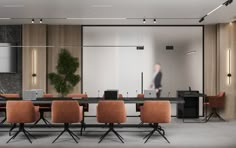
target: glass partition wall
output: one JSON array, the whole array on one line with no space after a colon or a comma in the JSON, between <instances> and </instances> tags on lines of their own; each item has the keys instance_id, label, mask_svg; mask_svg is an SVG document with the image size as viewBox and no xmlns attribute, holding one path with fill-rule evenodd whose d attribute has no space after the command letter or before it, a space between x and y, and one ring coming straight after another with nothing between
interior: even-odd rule
<instances>
[{"instance_id":1,"label":"glass partition wall","mask_svg":"<svg viewBox=\"0 0 236 148\"><path fill-rule=\"evenodd\" d=\"M103 95L104 90L111 89L117 90L125 97L135 97L144 90L149 89L154 76L154 65L158 63L161 65L162 77L162 88L161 97L176 97L177 90L188 90L189 88L203 92L203 26L83 26L83 49L82 53L83 61L83 91L93 97L99 97ZM199 112L202 116L202 100L200 100L200 108ZM137 113L134 111L128 110L128 113L132 115ZM171 113L175 115L176 110L174 105Z\"/></svg>"}]
</instances>

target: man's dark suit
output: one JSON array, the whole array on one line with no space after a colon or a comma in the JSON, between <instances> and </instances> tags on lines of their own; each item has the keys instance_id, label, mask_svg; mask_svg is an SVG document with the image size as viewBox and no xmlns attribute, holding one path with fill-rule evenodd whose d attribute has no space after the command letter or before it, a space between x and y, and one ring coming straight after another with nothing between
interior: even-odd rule
<instances>
[{"instance_id":1,"label":"man's dark suit","mask_svg":"<svg viewBox=\"0 0 236 148\"><path fill-rule=\"evenodd\" d=\"M157 95L157 98L159 98L161 94L161 88L160 90L161 86L162 73L160 70L156 75L154 79L154 85L155 89L159 89L159 90L156 95Z\"/></svg>"}]
</instances>

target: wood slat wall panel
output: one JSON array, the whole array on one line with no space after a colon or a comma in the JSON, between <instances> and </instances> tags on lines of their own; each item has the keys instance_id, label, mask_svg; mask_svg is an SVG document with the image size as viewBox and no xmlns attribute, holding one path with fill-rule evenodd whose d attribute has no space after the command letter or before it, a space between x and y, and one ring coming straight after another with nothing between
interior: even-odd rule
<instances>
[{"instance_id":1,"label":"wood slat wall panel","mask_svg":"<svg viewBox=\"0 0 236 148\"><path fill-rule=\"evenodd\" d=\"M217 85L218 91L225 91L226 93L226 103L224 113L225 118L230 119L232 119L236 117L236 90L235 92L236 85L236 81L235 76L236 70L235 66L236 62L235 58L236 56L235 48L236 40L236 24L234 23L230 24L229 23L225 24L220 24L217 26L218 32L217 36L218 40L217 52L218 54L217 63L218 63L217 67L218 71L217 72L219 75L217 80L218 87ZM227 50L230 49L231 51L231 73L232 75L230 84L228 84L227 71L228 64L227 63Z\"/></svg>"},{"instance_id":2,"label":"wood slat wall panel","mask_svg":"<svg viewBox=\"0 0 236 148\"><path fill-rule=\"evenodd\" d=\"M205 77L204 86L205 90L204 90L207 95L215 95L217 92L216 78L217 76L217 65L216 61L217 49L216 51L217 45L217 26L215 25L207 25L205 26L204 27L204 44L205 42L204 49L204 63L205 61L204 70L204 79Z\"/></svg>"},{"instance_id":3,"label":"wood slat wall panel","mask_svg":"<svg viewBox=\"0 0 236 148\"><path fill-rule=\"evenodd\" d=\"M77 73L81 75L81 30L81 26L77 25L48 25L48 45L51 46L55 46L47 49L48 53L48 73L52 72L56 72L57 58L58 60L58 54L61 48L65 46L65 48L71 52L73 56L77 57L79 60L80 66L78 69ZM48 91L49 93L53 93L54 95L58 95L52 85L50 85L50 82L49 79L47 84L48 86ZM81 83L79 82L76 86L72 92L73 93L79 93L81 90Z\"/></svg>"},{"instance_id":4,"label":"wood slat wall panel","mask_svg":"<svg viewBox=\"0 0 236 148\"><path fill-rule=\"evenodd\" d=\"M42 89L46 91L46 64L46 47L23 47L26 46L46 46L46 25L23 25L23 31L22 38L23 42L22 59L22 74L23 80L22 84L23 86L23 90L32 89ZM35 84L32 83L32 52L33 50L37 50L37 77L37 83Z\"/></svg>"}]
</instances>

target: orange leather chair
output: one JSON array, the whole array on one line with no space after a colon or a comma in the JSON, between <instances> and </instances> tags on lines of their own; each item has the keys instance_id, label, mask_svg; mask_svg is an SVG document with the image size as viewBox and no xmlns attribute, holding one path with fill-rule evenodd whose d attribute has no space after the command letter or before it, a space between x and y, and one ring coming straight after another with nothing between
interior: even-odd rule
<instances>
[{"instance_id":1,"label":"orange leather chair","mask_svg":"<svg viewBox=\"0 0 236 148\"><path fill-rule=\"evenodd\" d=\"M36 121L32 127L33 127L38 124L38 123L41 119L45 124L46 126L51 127L51 123L44 117L44 113L46 112L50 112L51 110L51 106L40 106L39 110L40 114L40 118ZM46 98L53 98L53 94L43 94L43 97Z\"/></svg>"},{"instance_id":2,"label":"orange leather chair","mask_svg":"<svg viewBox=\"0 0 236 148\"><path fill-rule=\"evenodd\" d=\"M47 93L42 95L44 96L42 97L47 98L53 98L53 94Z\"/></svg>"},{"instance_id":3,"label":"orange leather chair","mask_svg":"<svg viewBox=\"0 0 236 148\"><path fill-rule=\"evenodd\" d=\"M81 115L82 109L82 107L80 107L77 101L53 101L52 104L52 108L51 106L52 112L52 122L57 123L64 123L64 129L56 138L52 143L54 143L64 132L68 132L73 139L77 143L79 142L75 139L81 139L69 129L69 124L72 123L76 123L81 122L82 118L82 113Z\"/></svg>"},{"instance_id":4,"label":"orange leather chair","mask_svg":"<svg viewBox=\"0 0 236 148\"><path fill-rule=\"evenodd\" d=\"M75 93L73 94L69 94L65 97L72 98L76 98L87 99L88 97L88 95L87 94ZM84 111L88 111L89 109L89 108L88 104L83 104L83 109Z\"/></svg>"},{"instance_id":5,"label":"orange leather chair","mask_svg":"<svg viewBox=\"0 0 236 148\"><path fill-rule=\"evenodd\" d=\"M123 97L123 95L122 94L118 94L118 99L122 99Z\"/></svg>"},{"instance_id":6,"label":"orange leather chair","mask_svg":"<svg viewBox=\"0 0 236 148\"><path fill-rule=\"evenodd\" d=\"M84 118L84 112L88 112L89 110L89 104L88 103L86 104L82 104L83 110L83 112L81 112L83 119L82 117L81 125L82 129L81 127L81 133L80 131L82 137L82 130L84 129L85 131L86 125ZM87 94L75 93L71 93L73 94L69 94L65 97L72 98L76 98L87 99L88 97L88 95Z\"/></svg>"},{"instance_id":7,"label":"orange leather chair","mask_svg":"<svg viewBox=\"0 0 236 148\"><path fill-rule=\"evenodd\" d=\"M212 111L206 118L206 122L208 122L214 115L220 119L220 120L225 121L218 113L217 110L222 109L224 108L225 104L225 92L218 92L220 93L216 96L207 96L208 103L207 101L206 105L210 107Z\"/></svg>"},{"instance_id":8,"label":"orange leather chair","mask_svg":"<svg viewBox=\"0 0 236 148\"><path fill-rule=\"evenodd\" d=\"M114 124L117 123L122 123L126 122L126 111L124 101L120 100L102 100L104 101L99 101L97 108L97 121L100 123L108 123L109 125L109 129L100 139L99 143L107 136L109 132L113 132L120 140L123 144L124 143L123 139L114 129Z\"/></svg>"},{"instance_id":9,"label":"orange leather chair","mask_svg":"<svg viewBox=\"0 0 236 148\"><path fill-rule=\"evenodd\" d=\"M30 138L31 137L33 137L29 132L25 130L24 125L26 123L32 123L36 121L39 117L39 107L33 105L32 101L7 101L6 105L7 111L6 109L7 117L7 122L14 124L20 123L19 128L19 129L7 142L7 143L11 141L13 139L21 132L23 132L25 136L31 144L32 142Z\"/></svg>"},{"instance_id":10,"label":"orange leather chair","mask_svg":"<svg viewBox=\"0 0 236 148\"><path fill-rule=\"evenodd\" d=\"M18 94L0 94L0 96L4 97L4 99L5 97L7 101L8 100L15 99L13 100L18 99L20 98L20 95ZM0 123L1 124L3 124L6 120L6 106L0 106L0 112L4 112L5 113L5 117L4 118Z\"/></svg>"},{"instance_id":11,"label":"orange leather chair","mask_svg":"<svg viewBox=\"0 0 236 148\"><path fill-rule=\"evenodd\" d=\"M170 143L166 137L165 136L165 132L163 128L158 124L163 123L169 123L171 120L171 106L169 101L144 101L144 104L142 108L141 109L141 120L143 123L147 123L152 124L153 130L148 134L144 137L144 139L147 138L144 143L146 143L149 139L154 133L156 131L169 143Z\"/></svg>"}]
</instances>

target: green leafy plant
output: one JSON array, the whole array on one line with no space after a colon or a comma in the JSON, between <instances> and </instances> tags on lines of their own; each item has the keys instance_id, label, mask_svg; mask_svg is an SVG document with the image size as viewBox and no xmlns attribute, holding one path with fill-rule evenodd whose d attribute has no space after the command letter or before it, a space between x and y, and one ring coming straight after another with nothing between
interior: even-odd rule
<instances>
[{"instance_id":1,"label":"green leafy plant","mask_svg":"<svg viewBox=\"0 0 236 148\"><path fill-rule=\"evenodd\" d=\"M54 87L58 93L59 93L63 96L67 95L80 80L80 76L77 74L75 74L76 71L79 66L78 58L73 57L70 53L70 52L65 49L61 49L60 53L59 54L57 65L56 67L57 73L55 73L53 72L48 74L48 76L52 85L54 85Z\"/></svg>"}]
</instances>

